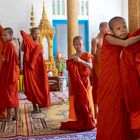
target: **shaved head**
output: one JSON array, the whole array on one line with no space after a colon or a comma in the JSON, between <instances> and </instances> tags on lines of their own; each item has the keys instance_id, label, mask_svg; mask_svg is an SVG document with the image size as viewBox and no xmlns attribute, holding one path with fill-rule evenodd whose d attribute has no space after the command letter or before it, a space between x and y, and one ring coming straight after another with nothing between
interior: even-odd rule
<instances>
[{"instance_id":1,"label":"shaved head","mask_svg":"<svg viewBox=\"0 0 140 140\"><path fill-rule=\"evenodd\" d=\"M108 23L106 22L101 22L99 26L99 28L103 28L104 26L108 26Z\"/></svg>"},{"instance_id":2,"label":"shaved head","mask_svg":"<svg viewBox=\"0 0 140 140\"><path fill-rule=\"evenodd\" d=\"M125 22L125 19L123 17L115 16L117 17L113 17L109 22L109 28L112 30L114 26L114 22L115 23L119 21Z\"/></svg>"},{"instance_id":3,"label":"shaved head","mask_svg":"<svg viewBox=\"0 0 140 140\"><path fill-rule=\"evenodd\" d=\"M9 27L7 27L2 30L4 31L11 35L12 37L13 35L13 29Z\"/></svg>"}]
</instances>

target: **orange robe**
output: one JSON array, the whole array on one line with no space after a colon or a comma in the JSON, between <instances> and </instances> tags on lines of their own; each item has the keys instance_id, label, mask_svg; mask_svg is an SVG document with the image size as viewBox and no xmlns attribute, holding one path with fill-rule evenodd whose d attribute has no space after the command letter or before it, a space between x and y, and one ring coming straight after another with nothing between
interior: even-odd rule
<instances>
[{"instance_id":1,"label":"orange robe","mask_svg":"<svg viewBox=\"0 0 140 140\"><path fill-rule=\"evenodd\" d=\"M3 43L2 36L3 28L0 24L0 70L1 72L2 62L2 54L4 46L4 41ZM5 109L0 108L0 118L6 118L7 116L7 110Z\"/></svg>"},{"instance_id":2,"label":"orange robe","mask_svg":"<svg viewBox=\"0 0 140 140\"><path fill-rule=\"evenodd\" d=\"M98 78L100 70L100 66L99 68L100 64L100 53L98 53L95 57L93 65L93 71L92 82L93 86L92 84L92 90L93 100L94 104L97 104L97 96L98 82Z\"/></svg>"},{"instance_id":3,"label":"orange robe","mask_svg":"<svg viewBox=\"0 0 140 140\"><path fill-rule=\"evenodd\" d=\"M34 104L38 104L40 108L42 108L49 107L51 103L50 102L50 95L49 88L47 71L43 57L42 49L43 49L42 45L37 43L33 41L31 37L26 34L25 32L21 31L21 34L23 38L24 50L24 56L23 73L24 79L25 93L29 101L30 101Z\"/></svg>"},{"instance_id":4,"label":"orange robe","mask_svg":"<svg viewBox=\"0 0 140 140\"><path fill-rule=\"evenodd\" d=\"M95 70L94 66L94 62L93 65L93 69L92 82L92 92L93 100L94 104L97 104L97 96L98 82L98 77Z\"/></svg>"},{"instance_id":5,"label":"orange robe","mask_svg":"<svg viewBox=\"0 0 140 140\"><path fill-rule=\"evenodd\" d=\"M127 111L126 110L124 101L122 95L121 83L120 76L120 57L121 49L123 49L119 46L115 46L108 43L104 37L103 41L103 45L101 49L100 62L100 72L99 76L98 87L97 102L99 110L97 118L97 133L96 140L129 140L128 119Z\"/></svg>"},{"instance_id":6,"label":"orange robe","mask_svg":"<svg viewBox=\"0 0 140 140\"><path fill-rule=\"evenodd\" d=\"M69 86L69 118L75 120L77 120L76 113L75 114L74 100L74 91L70 89L73 89L71 88L71 84ZM89 101L92 108L93 113L94 115L94 109L93 98L91 85L89 89L88 88ZM87 53L83 53L86 54L86 55L82 55L81 59L85 60L83 61L88 61L89 58L93 59L92 60L93 63L94 61L94 57L93 56L89 54L87 55ZM71 82L72 81L69 82L70 84Z\"/></svg>"},{"instance_id":7,"label":"orange robe","mask_svg":"<svg viewBox=\"0 0 140 140\"><path fill-rule=\"evenodd\" d=\"M69 59L66 63L67 63L67 70L68 70L71 83L70 84L70 91L74 96L74 105L77 121L73 121L63 122L61 124L61 129L66 129L80 131L94 129L95 127L95 123L93 117L93 103L91 107L90 99L92 102L92 96L90 96L89 91L91 87L90 84L89 76L90 74L90 69L85 67L83 64L74 62L73 59ZM87 62L89 59L90 58L88 53L84 52L80 58Z\"/></svg>"},{"instance_id":8,"label":"orange robe","mask_svg":"<svg viewBox=\"0 0 140 140\"><path fill-rule=\"evenodd\" d=\"M140 42L137 43L133 45L123 49L123 52L121 58L121 76L123 83L122 81L123 93L125 98L127 109L130 113L130 126L132 130L132 135L133 139L135 139L140 137L140 100L139 102L140 96L140 77L139 73L140 73L139 69L140 65ZM129 34L129 37L135 36L140 34L140 29L133 33Z\"/></svg>"},{"instance_id":9,"label":"orange robe","mask_svg":"<svg viewBox=\"0 0 140 140\"><path fill-rule=\"evenodd\" d=\"M17 108L18 108L19 104L18 93L18 77L19 75L17 67L18 67L18 57L16 53L15 52L14 46L13 46L12 42L6 42L4 46L3 53L1 54L3 54L5 58L5 63L4 61L0 72L0 91L1 89L0 96L0 100L1 98L0 104L0 108L6 109Z\"/></svg>"},{"instance_id":10,"label":"orange robe","mask_svg":"<svg viewBox=\"0 0 140 140\"><path fill-rule=\"evenodd\" d=\"M1 25L0 26L0 70L2 66L2 53L4 45L4 43L2 39L2 35L3 29Z\"/></svg>"}]
</instances>

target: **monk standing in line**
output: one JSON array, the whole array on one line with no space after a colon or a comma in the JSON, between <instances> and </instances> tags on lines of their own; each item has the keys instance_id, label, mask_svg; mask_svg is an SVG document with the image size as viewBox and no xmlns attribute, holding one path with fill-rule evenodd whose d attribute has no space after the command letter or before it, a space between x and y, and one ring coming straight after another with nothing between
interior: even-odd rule
<instances>
[{"instance_id":1,"label":"monk standing in line","mask_svg":"<svg viewBox=\"0 0 140 140\"><path fill-rule=\"evenodd\" d=\"M1 98L0 104L0 108L7 110L8 110L7 118L2 119L2 121L8 121L12 119L18 119L18 114L17 112L19 104L18 93L18 80L19 76L18 57L18 51L19 45L16 39L13 39L13 32L12 28L11 28L7 27L9 28L4 28L2 33L2 37L4 44L4 46L2 54L2 63L3 61L2 67L0 73L0 91L1 89L0 96L0 100ZM12 118L11 113L11 109L14 108L15 110L15 116L16 117Z\"/></svg>"},{"instance_id":2,"label":"monk standing in line","mask_svg":"<svg viewBox=\"0 0 140 140\"><path fill-rule=\"evenodd\" d=\"M74 99L73 103L74 109L76 116L76 120L74 121L62 122L60 128L63 129L74 130L79 131L90 130L95 128L95 124L93 116L94 115L93 102L91 89L90 80L89 78L92 67L92 55L88 54L90 53L84 52L82 51L83 47L83 40L81 36L75 36L73 40L73 45L76 51L76 52L72 57L67 60L67 69L69 73L70 81L69 92L70 90L70 96L73 95Z\"/></svg>"},{"instance_id":3,"label":"monk standing in line","mask_svg":"<svg viewBox=\"0 0 140 140\"><path fill-rule=\"evenodd\" d=\"M0 69L1 71L2 63L2 52L4 47L4 43L2 37L3 28L0 24ZM8 117L7 116L7 110L5 109L0 109L0 119Z\"/></svg>"},{"instance_id":4,"label":"monk standing in line","mask_svg":"<svg viewBox=\"0 0 140 140\"><path fill-rule=\"evenodd\" d=\"M27 96L28 100L32 102L33 106L33 109L32 114L40 113L40 108L44 108L49 107L51 103L50 100L50 95L48 79L47 70L45 64L45 62L43 56L43 47L42 45L38 43L39 35L40 37L40 32L39 28L35 27L31 29L31 36L27 35L25 32L21 31L21 33L23 40L23 48L22 48L24 51L23 74L24 78L25 94ZM43 115L42 113L41 117Z\"/></svg>"},{"instance_id":5,"label":"monk standing in line","mask_svg":"<svg viewBox=\"0 0 140 140\"><path fill-rule=\"evenodd\" d=\"M121 78L121 82L123 94L122 94L125 101L126 108L128 113L129 113L129 120L131 132L132 140L140 140L140 101L139 103L140 95L140 83L139 70L140 62L138 62L140 59L140 41L138 41L138 42L127 47L123 47L122 50L120 57L120 66ZM124 19L121 17L115 17L109 22L110 28L112 31L115 38L122 40L130 38L128 39L130 39L133 37L139 37L140 35L140 29L138 29L134 32L133 33L129 33ZM123 29L120 30L122 31L121 33L117 33L116 30L117 28L113 27L115 26ZM114 41L115 42L111 42L115 45L118 45L115 43L119 43ZM121 27L126 27L124 28Z\"/></svg>"},{"instance_id":6,"label":"monk standing in line","mask_svg":"<svg viewBox=\"0 0 140 140\"><path fill-rule=\"evenodd\" d=\"M106 35L103 40L103 45L101 50L100 65L99 83L98 88L97 101L99 109L97 120L97 133L96 140L127 140L131 139L130 134L129 118L127 110L125 103L125 99L123 95L123 92L121 84L120 63L120 56L122 49L123 48L127 47L136 43L140 41L140 35L135 37L129 38L127 40L127 36L128 32L127 29L126 24L123 18L119 17L115 17L115 21L114 18L110 20L109 25L109 26L111 30L111 34Z\"/></svg>"},{"instance_id":7,"label":"monk standing in line","mask_svg":"<svg viewBox=\"0 0 140 140\"><path fill-rule=\"evenodd\" d=\"M100 54L103 41L103 38L106 33L109 33L110 30L109 29L108 23L106 22L101 22L99 26L99 31L100 31L98 35L94 38L92 39L91 46L91 54L94 55L95 59L94 58L93 71L92 75L93 77L93 82L92 91L94 106L95 114L95 118L97 118L97 109L98 111L97 104L97 96L98 82L99 68L100 70L99 66L100 60Z\"/></svg>"}]
</instances>

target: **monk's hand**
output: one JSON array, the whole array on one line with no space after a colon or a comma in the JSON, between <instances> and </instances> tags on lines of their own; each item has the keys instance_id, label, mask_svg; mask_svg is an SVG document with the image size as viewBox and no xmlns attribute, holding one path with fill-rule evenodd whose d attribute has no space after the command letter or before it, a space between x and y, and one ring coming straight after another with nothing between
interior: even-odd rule
<instances>
[{"instance_id":1,"label":"monk's hand","mask_svg":"<svg viewBox=\"0 0 140 140\"><path fill-rule=\"evenodd\" d=\"M78 56L74 56L73 59L75 62L80 62L81 60Z\"/></svg>"}]
</instances>

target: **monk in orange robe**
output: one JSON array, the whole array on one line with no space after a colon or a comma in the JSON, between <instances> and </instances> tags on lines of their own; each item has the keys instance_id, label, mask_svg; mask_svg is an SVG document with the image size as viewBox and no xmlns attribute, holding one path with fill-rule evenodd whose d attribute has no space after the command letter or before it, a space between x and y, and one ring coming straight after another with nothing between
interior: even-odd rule
<instances>
[{"instance_id":1,"label":"monk in orange robe","mask_svg":"<svg viewBox=\"0 0 140 140\"><path fill-rule=\"evenodd\" d=\"M14 119L18 119L17 118L18 114L17 115L17 110L19 105L18 92L18 78L19 74L18 63L18 57L16 53L14 44L13 43L13 31L10 27L3 29L2 38L4 42L4 46L2 54L2 58L3 64L1 68L0 75L0 91L1 89L0 96L0 100L1 98L0 104L0 108L9 110L8 111L8 114L7 119L3 119L4 121L13 119L12 117L11 119L11 109L14 108L15 110L15 115Z\"/></svg>"},{"instance_id":2,"label":"monk in orange robe","mask_svg":"<svg viewBox=\"0 0 140 140\"><path fill-rule=\"evenodd\" d=\"M4 45L4 43L2 37L3 28L0 24L0 69L1 71L2 63L2 53ZM7 116L7 110L5 109L0 109L0 118L6 118Z\"/></svg>"},{"instance_id":3,"label":"monk in orange robe","mask_svg":"<svg viewBox=\"0 0 140 140\"><path fill-rule=\"evenodd\" d=\"M110 20L109 25L111 32L112 35L107 35L104 37L103 44L101 51L101 56L99 82L98 92L97 96L97 100L99 108L99 111L97 119L97 133L96 140L127 140L131 139L130 134L129 118L125 104L125 97L124 97L121 83L120 64L120 57L121 51L123 47L127 47L139 41L140 41L140 37L139 36L130 38L127 39L128 31L127 29L125 20L121 17L115 17Z\"/></svg>"},{"instance_id":4,"label":"monk in orange robe","mask_svg":"<svg viewBox=\"0 0 140 140\"><path fill-rule=\"evenodd\" d=\"M43 55L43 46L37 42L39 38L39 34L40 32L39 28L36 28L36 27L31 30L31 36L27 35L25 32L21 31L21 34L23 39L24 51L23 74L24 78L25 94L27 96L28 100L32 102L33 106L33 114L40 113L40 108L45 108L50 106L50 95L49 88L47 71L44 60Z\"/></svg>"},{"instance_id":5,"label":"monk in orange robe","mask_svg":"<svg viewBox=\"0 0 140 140\"><path fill-rule=\"evenodd\" d=\"M99 69L100 61L100 54L103 41L103 38L106 33L109 33L109 27L107 22L101 22L99 26L99 29L100 31L96 37L92 39L91 46L91 53L94 57L95 55L95 58L93 66L92 81L93 81L92 84L93 82L92 89L93 98L95 113L95 118L97 118L98 107L97 106L97 96L98 82L98 78L100 67Z\"/></svg>"},{"instance_id":6,"label":"monk in orange robe","mask_svg":"<svg viewBox=\"0 0 140 140\"><path fill-rule=\"evenodd\" d=\"M76 36L73 40L73 44L75 49L76 49L76 53L69 59L67 61L67 69L69 73L70 83L70 94L72 94L74 98L74 106L76 117L77 120L74 121L62 122L60 128L63 129L74 130L79 131L90 130L95 128L95 124L93 116L93 102L91 105L92 98L92 94L90 88L91 88L90 83L89 77L92 66L92 62L91 57L92 57L89 53L85 52L82 52L83 45L83 41L81 37L80 36Z\"/></svg>"},{"instance_id":7,"label":"monk in orange robe","mask_svg":"<svg viewBox=\"0 0 140 140\"><path fill-rule=\"evenodd\" d=\"M135 140L139 140L140 138L140 101L139 103L140 95L140 81L139 72L140 61L139 63L140 57L140 40L139 42L135 44L123 49L123 52L121 58L121 78L123 82L122 81L123 93L125 98L127 109L130 114L130 126L132 135L132 139ZM128 36L129 37L137 36L139 35L140 37L140 29L137 30L137 31L133 33L129 33ZM127 77L127 81L126 79Z\"/></svg>"}]
</instances>

